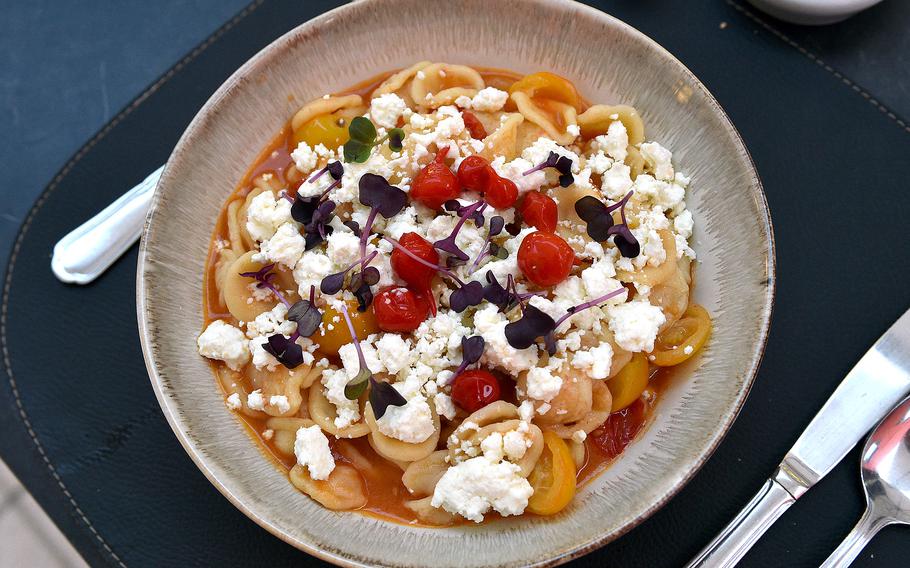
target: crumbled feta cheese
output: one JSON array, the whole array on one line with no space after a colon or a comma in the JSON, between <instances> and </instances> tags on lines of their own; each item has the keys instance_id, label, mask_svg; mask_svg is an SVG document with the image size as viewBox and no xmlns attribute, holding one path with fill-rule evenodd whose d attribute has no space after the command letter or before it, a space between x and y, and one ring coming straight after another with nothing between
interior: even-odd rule
<instances>
[{"instance_id":1,"label":"crumbled feta cheese","mask_svg":"<svg viewBox=\"0 0 910 568\"><path fill-rule=\"evenodd\" d=\"M298 464L307 468L312 479L317 480L326 480L335 468L335 462L330 449L327 437L317 425L302 427L297 430L294 447L295 456Z\"/></svg>"},{"instance_id":2,"label":"crumbled feta cheese","mask_svg":"<svg viewBox=\"0 0 910 568\"><path fill-rule=\"evenodd\" d=\"M409 443L419 443L428 439L436 431L431 410L426 399L418 393L410 398L404 406L388 406L384 415L376 421L380 432L390 437ZM400 393L403 389L399 382L393 385Z\"/></svg>"},{"instance_id":3,"label":"crumbled feta cheese","mask_svg":"<svg viewBox=\"0 0 910 568\"><path fill-rule=\"evenodd\" d=\"M458 104L463 107L476 110L482 112L493 112L501 110L508 99L508 93L493 87L486 87L478 92L473 98L469 99L468 104Z\"/></svg>"},{"instance_id":4,"label":"crumbled feta cheese","mask_svg":"<svg viewBox=\"0 0 910 568\"><path fill-rule=\"evenodd\" d=\"M533 402L526 400L519 405L518 411L520 419L524 422L531 422L534 416L534 407Z\"/></svg>"},{"instance_id":5,"label":"crumbled feta cheese","mask_svg":"<svg viewBox=\"0 0 910 568\"><path fill-rule=\"evenodd\" d=\"M457 410L450 396L442 392L434 394L433 398L434 404L437 414L446 418L449 420L453 420L456 416ZM431 385L436 383L427 383Z\"/></svg>"},{"instance_id":6,"label":"crumbled feta cheese","mask_svg":"<svg viewBox=\"0 0 910 568\"><path fill-rule=\"evenodd\" d=\"M274 371L281 363L275 357L264 349L264 345L268 342L268 337L265 335L253 337L249 342L249 347L252 358L252 364L258 369L266 368L270 371Z\"/></svg>"},{"instance_id":7,"label":"crumbled feta cheese","mask_svg":"<svg viewBox=\"0 0 910 568\"><path fill-rule=\"evenodd\" d=\"M338 428L344 428L356 422L360 419L360 410L357 400L350 400L345 396L344 389L350 379L347 372L343 369L334 370L332 369L327 369L322 372L321 382L325 389L325 398L336 407L336 417L333 424Z\"/></svg>"},{"instance_id":8,"label":"crumbled feta cheese","mask_svg":"<svg viewBox=\"0 0 910 568\"><path fill-rule=\"evenodd\" d=\"M375 343L378 358L389 374L396 375L403 369L409 365L411 360L411 343L400 335L396 333L385 333Z\"/></svg>"},{"instance_id":9,"label":"crumbled feta cheese","mask_svg":"<svg viewBox=\"0 0 910 568\"><path fill-rule=\"evenodd\" d=\"M292 270L305 251L305 239L301 234L297 222L289 222L280 226L271 238L261 243L260 252L253 255L252 260L262 263L269 262L281 263Z\"/></svg>"},{"instance_id":10,"label":"crumbled feta cheese","mask_svg":"<svg viewBox=\"0 0 910 568\"><path fill-rule=\"evenodd\" d=\"M497 174L514 182L519 191L519 195L523 195L530 191L538 191L547 181L546 173L542 170L538 170L526 175L523 173L533 168L536 165L523 158L517 158L507 163L504 156L497 156L492 160L491 165Z\"/></svg>"},{"instance_id":11,"label":"crumbled feta cheese","mask_svg":"<svg viewBox=\"0 0 910 568\"><path fill-rule=\"evenodd\" d=\"M617 120L611 123L606 134L597 136L592 143L592 148L596 150L601 150L618 162L624 161L627 158L629 141L627 130L621 121Z\"/></svg>"},{"instance_id":12,"label":"crumbled feta cheese","mask_svg":"<svg viewBox=\"0 0 910 568\"><path fill-rule=\"evenodd\" d=\"M675 173L671 162L672 156L671 152L656 142L649 142L640 144L641 155L654 173L654 177L660 180L668 181L673 180Z\"/></svg>"},{"instance_id":13,"label":"crumbled feta cheese","mask_svg":"<svg viewBox=\"0 0 910 568\"><path fill-rule=\"evenodd\" d=\"M333 264L331 260L325 253L314 250L304 252L294 269L293 276L298 285L298 292L301 297L305 298L309 297L309 292L312 285L318 290L320 287L322 279L333 272Z\"/></svg>"},{"instance_id":14,"label":"crumbled feta cheese","mask_svg":"<svg viewBox=\"0 0 910 568\"><path fill-rule=\"evenodd\" d=\"M260 389L256 389L247 396L247 406L252 410L264 410L265 404L265 400Z\"/></svg>"},{"instance_id":15,"label":"crumbled feta cheese","mask_svg":"<svg viewBox=\"0 0 910 568\"><path fill-rule=\"evenodd\" d=\"M296 149L291 152L291 157L299 171L305 175L313 171L317 165L318 157L316 153L305 141L301 141L298 145Z\"/></svg>"},{"instance_id":16,"label":"crumbled feta cheese","mask_svg":"<svg viewBox=\"0 0 910 568\"><path fill-rule=\"evenodd\" d=\"M563 383L562 379L558 374L554 375L548 368L536 367L529 370L527 374L527 395L534 399L548 402L558 395Z\"/></svg>"},{"instance_id":17,"label":"crumbled feta cheese","mask_svg":"<svg viewBox=\"0 0 910 568\"><path fill-rule=\"evenodd\" d=\"M530 441L523 433L516 430L512 430L504 433L502 443L505 456L510 461L516 462L524 456L529 446Z\"/></svg>"},{"instance_id":18,"label":"crumbled feta cheese","mask_svg":"<svg viewBox=\"0 0 910 568\"><path fill-rule=\"evenodd\" d=\"M250 353L244 333L239 329L221 320L216 320L209 324L197 340L197 345L199 354L210 359L223 361L233 370L238 370L250 360Z\"/></svg>"},{"instance_id":19,"label":"crumbled feta cheese","mask_svg":"<svg viewBox=\"0 0 910 568\"><path fill-rule=\"evenodd\" d=\"M274 395L269 398L269 405L275 407L279 412L283 414L288 412L291 407L287 396L283 395Z\"/></svg>"},{"instance_id":20,"label":"crumbled feta cheese","mask_svg":"<svg viewBox=\"0 0 910 568\"><path fill-rule=\"evenodd\" d=\"M407 103L400 97L393 93L386 93L372 99L370 106L370 114L374 123L378 126L389 129L396 127L399 119L405 112L408 108Z\"/></svg>"},{"instance_id":21,"label":"crumbled feta cheese","mask_svg":"<svg viewBox=\"0 0 910 568\"><path fill-rule=\"evenodd\" d=\"M268 240L274 235L278 228L293 221L290 211L291 203L282 198L276 199L272 191L264 191L253 197L247 210L247 218L246 229L253 239L260 242Z\"/></svg>"},{"instance_id":22,"label":"crumbled feta cheese","mask_svg":"<svg viewBox=\"0 0 910 568\"><path fill-rule=\"evenodd\" d=\"M573 137L573 138L577 138L581 133L580 127L576 124L569 124L566 128L566 133Z\"/></svg>"},{"instance_id":23,"label":"crumbled feta cheese","mask_svg":"<svg viewBox=\"0 0 910 568\"><path fill-rule=\"evenodd\" d=\"M505 336L505 327L509 322L499 311L497 306L486 303L474 314L475 333L485 338L486 348L482 357L482 361L490 365L515 373L534 368L537 364L539 358L537 345L533 345L528 348L519 350L512 347L508 342Z\"/></svg>"},{"instance_id":24,"label":"crumbled feta cheese","mask_svg":"<svg viewBox=\"0 0 910 568\"><path fill-rule=\"evenodd\" d=\"M242 404L239 394L235 392L228 396L226 400L226 404L229 409L233 410L237 410L241 408Z\"/></svg>"},{"instance_id":25,"label":"crumbled feta cheese","mask_svg":"<svg viewBox=\"0 0 910 568\"><path fill-rule=\"evenodd\" d=\"M266 440L266 441L270 441L274 436L274 430L272 429L267 429L262 432L262 438Z\"/></svg>"},{"instance_id":26,"label":"crumbled feta cheese","mask_svg":"<svg viewBox=\"0 0 910 568\"><path fill-rule=\"evenodd\" d=\"M653 306L646 301L634 300L627 303L609 307L608 312L610 317L609 328L613 332L616 343L623 349L633 352L649 352L653 350L655 338L661 325L665 322L665 316L659 307Z\"/></svg>"},{"instance_id":27,"label":"crumbled feta cheese","mask_svg":"<svg viewBox=\"0 0 910 568\"><path fill-rule=\"evenodd\" d=\"M284 304L279 302L271 310L261 313L252 321L246 323L246 336L252 339L256 337L273 335L277 333L288 336L291 335L296 328L296 322L285 320L288 309Z\"/></svg>"},{"instance_id":28,"label":"crumbled feta cheese","mask_svg":"<svg viewBox=\"0 0 910 568\"><path fill-rule=\"evenodd\" d=\"M585 289L590 299L599 297L615 291L622 287L621 282L613 278L616 273L612 260L606 259L595 261L592 265L582 271L580 275L584 284ZM621 294L609 300L612 303L619 303L625 300L627 294Z\"/></svg>"},{"instance_id":29,"label":"crumbled feta cheese","mask_svg":"<svg viewBox=\"0 0 910 568\"><path fill-rule=\"evenodd\" d=\"M326 254L333 262L338 269L342 270L346 268L356 261L360 259L360 238L350 231L340 231L336 230L326 238Z\"/></svg>"},{"instance_id":30,"label":"crumbled feta cheese","mask_svg":"<svg viewBox=\"0 0 910 568\"><path fill-rule=\"evenodd\" d=\"M631 168L620 161L615 161L611 167L602 174L602 191L606 197L614 201L618 201L624 197L633 186L633 181L631 178Z\"/></svg>"},{"instance_id":31,"label":"crumbled feta cheese","mask_svg":"<svg viewBox=\"0 0 910 568\"><path fill-rule=\"evenodd\" d=\"M551 152L569 158L572 162L572 171L576 174L579 170L579 156L570 150L560 145L551 139L544 137L540 137L533 143L522 151L521 157L535 166L545 161Z\"/></svg>"},{"instance_id":32,"label":"crumbled feta cheese","mask_svg":"<svg viewBox=\"0 0 910 568\"><path fill-rule=\"evenodd\" d=\"M613 351L611 344L607 342L604 342L587 350L580 350L573 353L572 362L573 367L584 371L593 379L607 379L612 365Z\"/></svg>"},{"instance_id":33,"label":"crumbled feta cheese","mask_svg":"<svg viewBox=\"0 0 910 568\"><path fill-rule=\"evenodd\" d=\"M483 520L483 515L493 509L505 516L521 514L527 506L528 500L533 493L533 489L526 479L520 475L520 467L507 461L493 461L483 455L466 460L448 468L437 484L431 502L432 507L442 508L449 512L479 523Z\"/></svg>"}]
</instances>

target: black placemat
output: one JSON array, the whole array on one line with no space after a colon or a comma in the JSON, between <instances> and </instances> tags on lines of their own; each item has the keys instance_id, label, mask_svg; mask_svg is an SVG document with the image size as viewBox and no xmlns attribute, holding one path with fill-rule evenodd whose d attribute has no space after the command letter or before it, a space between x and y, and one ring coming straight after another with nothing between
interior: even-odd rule
<instances>
[{"instance_id":1,"label":"black placemat","mask_svg":"<svg viewBox=\"0 0 910 568\"><path fill-rule=\"evenodd\" d=\"M281 33L334 6L335 2L272 1L252 6L187 57L119 115L82 149L51 183L27 219L14 248L4 288L0 334L4 376L0 378L0 453L90 563L132 566L314 564L318 562L274 538L234 509L202 476L182 450L162 416L148 382L138 344L134 309L135 249L93 285L83 288L64 286L52 278L48 261L53 242L164 161L186 124L211 93L241 63ZM739 4L714 2L698 6L664 0L590 2L649 34L687 64L711 89L741 131L761 173L773 214L778 248L778 300L766 359L744 411L715 455L689 485L656 515L621 539L576 562L581 565L676 566L697 552L754 493L861 352L910 304L910 254L904 228L910 201L903 174L910 151L910 129L858 86L778 35ZM742 566L817 565L846 533L862 510L856 451L768 532ZM910 555L908 531L889 527L870 546L856 565L898 566Z\"/></svg>"}]
</instances>

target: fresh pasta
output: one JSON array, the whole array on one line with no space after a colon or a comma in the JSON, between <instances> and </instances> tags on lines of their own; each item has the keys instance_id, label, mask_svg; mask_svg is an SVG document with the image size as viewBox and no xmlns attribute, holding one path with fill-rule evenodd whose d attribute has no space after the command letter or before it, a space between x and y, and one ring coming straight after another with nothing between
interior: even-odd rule
<instances>
[{"instance_id":1,"label":"fresh pasta","mask_svg":"<svg viewBox=\"0 0 910 568\"><path fill-rule=\"evenodd\" d=\"M670 151L648 138L638 110L625 104L589 104L570 81L548 71L526 75L441 62L424 61L302 105L227 198L216 225L206 268L204 296L205 327L197 340L199 353L210 359L225 400L281 465L295 488L328 509L361 512L393 521L441 526L521 514L554 515L570 506L577 488L607 468L646 426L673 367L697 354L711 334L708 312L690 301L696 255L690 244L694 221L684 202L690 179L675 168Z\"/></svg>"}]
</instances>

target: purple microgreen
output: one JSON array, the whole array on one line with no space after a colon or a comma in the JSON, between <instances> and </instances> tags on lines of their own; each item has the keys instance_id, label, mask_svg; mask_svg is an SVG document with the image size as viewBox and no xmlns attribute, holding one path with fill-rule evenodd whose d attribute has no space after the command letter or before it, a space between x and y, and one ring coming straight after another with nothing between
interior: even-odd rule
<instances>
[{"instance_id":1,"label":"purple microgreen","mask_svg":"<svg viewBox=\"0 0 910 568\"><path fill-rule=\"evenodd\" d=\"M362 175L359 181L359 199L362 204L378 211L384 217L388 219L398 214L407 205L407 194L399 188L391 185L384 177L370 173Z\"/></svg>"},{"instance_id":2,"label":"purple microgreen","mask_svg":"<svg viewBox=\"0 0 910 568\"><path fill-rule=\"evenodd\" d=\"M343 177L344 169L343 164L339 161L333 161L335 162L330 162L324 167L310 177L307 181L308 183L312 183L316 181L327 172L329 173L333 180L339 180Z\"/></svg>"},{"instance_id":3,"label":"purple microgreen","mask_svg":"<svg viewBox=\"0 0 910 568\"><path fill-rule=\"evenodd\" d=\"M481 357L485 349L485 339L481 336L473 336L471 337L463 336L461 340L461 345L463 358L461 363L452 376L449 378L448 383L452 382L470 365L477 363Z\"/></svg>"},{"instance_id":4,"label":"purple microgreen","mask_svg":"<svg viewBox=\"0 0 910 568\"><path fill-rule=\"evenodd\" d=\"M304 225L305 237L305 249L309 250L321 243L333 232L333 228L329 224L333 216L336 205L333 201L329 200L320 201L321 197L301 198L299 194L290 212L295 220Z\"/></svg>"},{"instance_id":5,"label":"purple microgreen","mask_svg":"<svg viewBox=\"0 0 910 568\"><path fill-rule=\"evenodd\" d=\"M445 202L444 207L446 211L453 212L458 216L461 217L467 216L474 221L475 226L479 227L483 226L485 220L482 214L487 207L486 203L476 210L473 209L475 202L468 205L463 205L458 201L453 199Z\"/></svg>"},{"instance_id":6,"label":"purple microgreen","mask_svg":"<svg viewBox=\"0 0 910 568\"><path fill-rule=\"evenodd\" d=\"M378 255L378 251L374 251L364 259L358 259L343 270L324 277L320 284L320 289L322 293L330 295L335 294L344 288L345 279L348 272L357 266L364 264L368 264Z\"/></svg>"},{"instance_id":7,"label":"purple microgreen","mask_svg":"<svg viewBox=\"0 0 910 568\"><path fill-rule=\"evenodd\" d=\"M560 173L559 182L560 186L565 188L574 183L574 178L571 172L572 160L565 156L561 156L555 152L551 151L548 156L544 161L530 169L522 173L523 177L547 168L554 168Z\"/></svg>"},{"instance_id":8,"label":"purple microgreen","mask_svg":"<svg viewBox=\"0 0 910 568\"><path fill-rule=\"evenodd\" d=\"M465 261L469 260L469 256L456 245L456 238L458 233L466 222L468 218L472 217L480 208L487 204L482 200L478 200L459 213L460 217L457 223L448 237L437 241L432 245L436 248L447 252L460 260Z\"/></svg>"},{"instance_id":9,"label":"purple microgreen","mask_svg":"<svg viewBox=\"0 0 910 568\"><path fill-rule=\"evenodd\" d=\"M484 299L489 302L499 307L501 311L507 311L524 300L537 295L541 295L545 292L538 292L518 293L514 279L512 275L508 275L507 285L503 287L496 278L492 271L488 270L485 276L488 283L484 288Z\"/></svg>"},{"instance_id":10,"label":"purple microgreen","mask_svg":"<svg viewBox=\"0 0 910 568\"><path fill-rule=\"evenodd\" d=\"M303 336L308 337L312 336L318 328L322 320L322 312L316 307L315 298L315 286L310 286L310 300L300 300L290 307L287 314L287 319L293 321L297 324L296 333Z\"/></svg>"},{"instance_id":11,"label":"purple microgreen","mask_svg":"<svg viewBox=\"0 0 910 568\"><path fill-rule=\"evenodd\" d=\"M543 338L547 350L552 356L556 349L554 331L564 322L573 315L585 310L599 305L608 300L621 294L627 290L623 287L602 296L569 308L565 314L556 320L531 304L524 308L522 317L518 320L507 324L504 331L508 342L514 349L525 349L536 343L539 338Z\"/></svg>"},{"instance_id":12,"label":"purple microgreen","mask_svg":"<svg viewBox=\"0 0 910 568\"><path fill-rule=\"evenodd\" d=\"M371 287L377 284L380 278L379 270L375 267L367 267L362 272L358 272L354 274L348 287L359 301L358 311L364 312L373 301L373 295ZM373 254L370 258L372 261Z\"/></svg>"},{"instance_id":13,"label":"purple microgreen","mask_svg":"<svg viewBox=\"0 0 910 568\"><path fill-rule=\"evenodd\" d=\"M262 267L259 271L238 273L241 277L254 278L257 282L257 288L263 288L268 289L288 308L292 307L290 303L272 282L278 275L271 270L275 267L275 262Z\"/></svg>"},{"instance_id":14,"label":"purple microgreen","mask_svg":"<svg viewBox=\"0 0 910 568\"><path fill-rule=\"evenodd\" d=\"M587 233L594 240L598 242L604 242L612 236L615 244L623 257L634 258L640 254L640 245L629 228L626 220L625 207L634 192L630 190L621 200L609 207L593 196L584 196L575 203L575 210L579 217L587 223ZM620 210L622 224L614 224L612 213L616 208Z\"/></svg>"},{"instance_id":15,"label":"purple microgreen","mask_svg":"<svg viewBox=\"0 0 910 568\"><path fill-rule=\"evenodd\" d=\"M369 399L374 415L377 420L382 418L390 405L399 407L407 404L407 400L402 396L400 392L389 383L378 381L371 377L370 380L370 392Z\"/></svg>"},{"instance_id":16,"label":"purple microgreen","mask_svg":"<svg viewBox=\"0 0 910 568\"><path fill-rule=\"evenodd\" d=\"M484 289L482 284L477 281L471 281L450 293L449 302L451 309L459 314L469 307L478 305L484 300Z\"/></svg>"},{"instance_id":17,"label":"purple microgreen","mask_svg":"<svg viewBox=\"0 0 910 568\"><path fill-rule=\"evenodd\" d=\"M495 243L491 243L489 249L490 247L490 255L495 257L500 260L508 259L509 253L505 248L500 246Z\"/></svg>"},{"instance_id":18,"label":"purple microgreen","mask_svg":"<svg viewBox=\"0 0 910 568\"><path fill-rule=\"evenodd\" d=\"M301 346L295 342L299 335L296 331L289 339L281 334L277 334L267 337L267 343L262 343L262 348L277 359L283 365L289 369L293 369L303 363L303 352Z\"/></svg>"},{"instance_id":19,"label":"purple microgreen","mask_svg":"<svg viewBox=\"0 0 910 568\"><path fill-rule=\"evenodd\" d=\"M520 221L516 221L505 225L505 229L507 233L511 236L517 236L521 230L521 226Z\"/></svg>"},{"instance_id":20,"label":"purple microgreen","mask_svg":"<svg viewBox=\"0 0 910 568\"><path fill-rule=\"evenodd\" d=\"M361 235L361 230L359 225L356 221L350 220L348 221L344 221L343 224L347 227L353 232L355 236L360 237Z\"/></svg>"},{"instance_id":21,"label":"purple microgreen","mask_svg":"<svg viewBox=\"0 0 910 568\"><path fill-rule=\"evenodd\" d=\"M360 345L360 341L353 325L346 305L342 303L342 312L357 353L360 367L357 374L345 387L345 395L350 401L360 397L368 383L370 387L370 403L376 419L380 419L385 413L389 406L404 406L408 401L391 385L387 383L376 381L368 367Z\"/></svg>"},{"instance_id":22,"label":"purple microgreen","mask_svg":"<svg viewBox=\"0 0 910 568\"><path fill-rule=\"evenodd\" d=\"M490 227L483 246L471 266L471 271L476 270L482 260L487 256L494 256L502 249L496 244L490 242L491 238L500 234L504 227L505 223L503 217L497 215L491 218Z\"/></svg>"}]
</instances>

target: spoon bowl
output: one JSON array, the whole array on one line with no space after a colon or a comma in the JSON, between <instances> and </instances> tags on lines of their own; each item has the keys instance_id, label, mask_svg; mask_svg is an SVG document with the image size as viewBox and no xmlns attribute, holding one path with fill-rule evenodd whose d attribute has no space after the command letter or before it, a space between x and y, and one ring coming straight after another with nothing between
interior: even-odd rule
<instances>
[{"instance_id":1,"label":"spoon bowl","mask_svg":"<svg viewBox=\"0 0 910 568\"><path fill-rule=\"evenodd\" d=\"M867 504L867 509L855 527L821 566L821 568L847 567L880 529L890 524L910 524L910 396L899 404L882 420L869 437L864 447L861 460L861 472Z\"/></svg>"}]
</instances>

